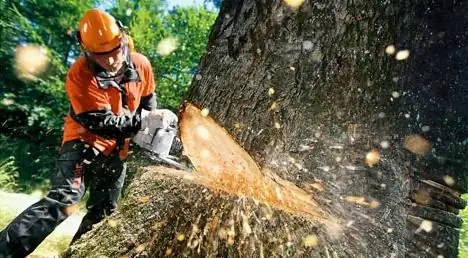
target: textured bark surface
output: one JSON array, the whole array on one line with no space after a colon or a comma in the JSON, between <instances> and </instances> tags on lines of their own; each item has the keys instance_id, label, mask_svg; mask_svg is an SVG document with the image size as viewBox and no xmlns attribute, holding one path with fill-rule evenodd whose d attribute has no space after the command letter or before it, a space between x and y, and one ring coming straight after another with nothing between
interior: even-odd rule
<instances>
[{"instance_id":1,"label":"textured bark surface","mask_svg":"<svg viewBox=\"0 0 468 258\"><path fill-rule=\"evenodd\" d=\"M253 157L260 167L306 191L326 213L338 220L338 227L331 227L322 220L310 218L267 206L246 196L236 196L189 178L182 179L157 168L141 177L137 176L129 189L120 212L108 219L119 221L116 231L105 222L73 247L75 256L104 254L108 256L127 255L132 257L191 256L230 257L434 257L456 257L461 219L455 214L466 205L459 197L467 188L467 125L468 111L467 40L465 30L468 20L468 6L460 1L373 1L307 1L297 10L288 7L280 0L225 0L211 34L209 45L192 84L188 100L201 107L209 109L210 113ZM391 43L398 50L410 50L409 59L399 60L384 51Z\"/></svg>"},{"instance_id":2,"label":"textured bark surface","mask_svg":"<svg viewBox=\"0 0 468 258\"><path fill-rule=\"evenodd\" d=\"M328 206L332 213L346 221L354 221L356 242L371 244L370 248L381 256L393 254L419 257L440 254L446 257L456 257L458 232L462 220L455 214L466 205L458 196L467 189L467 163L462 159L467 152L467 136L468 100L466 29L468 18L468 6L461 1L389 1L335 1L331 3L308 1L296 12L289 10L278 1L226 1L211 38L209 52L202 61L198 78L193 83L190 100L207 109L252 153L261 164L298 185L319 181L325 184L323 198L332 201ZM339 202L341 197L352 195L375 199L381 204L374 211ZM400 62L383 50L392 43L397 51L409 49L409 58ZM364 164L365 154L375 148L380 154L380 162L371 168ZM422 157L414 153L426 139L433 147ZM417 134L425 139L408 146L408 136ZM384 236L376 242L375 236Z\"/></svg>"},{"instance_id":3,"label":"textured bark surface","mask_svg":"<svg viewBox=\"0 0 468 258\"><path fill-rule=\"evenodd\" d=\"M194 179L187 173L167 168L150 166L148 171L135 178L128 190L119 211L100 223L71 247L67 257L233 257L298 257L311 256L318 257L337 256L337 251L324 246L317 248L316 241L333 242L339 244L347 254L353 256L352 242L343 241L340 229L336 228L335 235L323 231L305 217L295 216L287 212L264 205L250 198L229 194L208 184L199 178ZM309 240L310 244L305 245L304 242ZM320 240L315 239L320 234Z\"/></svg>"}]
</instances>

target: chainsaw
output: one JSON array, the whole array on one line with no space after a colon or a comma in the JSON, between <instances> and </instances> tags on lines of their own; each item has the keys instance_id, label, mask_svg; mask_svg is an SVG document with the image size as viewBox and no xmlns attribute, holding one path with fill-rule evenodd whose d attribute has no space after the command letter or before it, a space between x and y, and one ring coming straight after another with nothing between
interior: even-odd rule
<instances>
[{"instance_id":1,"label":"chainsaw","mask_svg":"<svg viewBox=\"0 0 468 258\"><path fill-rule=\"evenodd\" d=\"M158 164L162 164L179 169L189 171L193 171L193 166L187 156L181 155L182 149L182 145L180 140L177 136L178 129L177 125L178 121L177 115L171 111L166 109L158 109L153 111L149 111L143 110L141 114L142 128L131 140L153 161Z\"/></svg>"}]
</instances>

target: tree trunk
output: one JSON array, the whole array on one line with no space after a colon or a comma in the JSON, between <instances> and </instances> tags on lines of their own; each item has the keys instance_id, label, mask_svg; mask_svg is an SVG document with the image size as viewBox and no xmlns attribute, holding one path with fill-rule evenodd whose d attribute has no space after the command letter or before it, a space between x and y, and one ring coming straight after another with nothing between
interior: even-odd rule
<instances>
[{"instance_id":1,"label":"tree trunk","mask_svg":"<svg viewBox=\"0 0 468 258\"><path fill-rule=\"evenodd\" d=\"M462 222L456 213L466 205L459 196L467 190L467 162L462 158L467 154L468 85L466 36L465 29L468 24L468 6L460 1L367 1L307 1L297 10L278 0L225 0L211 34L207 52L202 59L187 99L199 107L209 109L209 114L224 127L251 156L266 177L274 178L269 181L289 189L299 187L291 193L311 196L316 212L306 204L300 212L274 200L269 202L254 195L256 190L229 191L227 185L207 182L179 172L180 176L155 168L135 179L128 191L120 212L109 219L122 222L112 228L104 223L71 248L77 256L101 253L109 256L124 255L143 257L180 256L237 257L428 257L456 257L458 252L458 230ZM228 149L230 145L214 141L209 143L214 150ZM247 177L241 177L243 185L256 185ZM190 157L197 156L193 147L187 153ZM286 201L294 201L291 194Z\"/></svg>"}]
</instances>

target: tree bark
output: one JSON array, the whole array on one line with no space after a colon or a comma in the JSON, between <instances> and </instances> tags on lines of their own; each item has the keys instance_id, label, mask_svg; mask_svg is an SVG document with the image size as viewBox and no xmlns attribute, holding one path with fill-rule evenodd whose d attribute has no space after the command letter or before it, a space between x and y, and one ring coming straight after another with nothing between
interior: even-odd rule
<instances>
[{"instance_id":1,"label":"tree bark","mask_svg":"<svg viewBox=\"0 0 468 258\"><path fill-rule=\"evenodd\" d=\"M130 187L120 212L114 218L123 222L118 235L104 223L71 249L78 255L102 253L111 256L120 255L160 257L164 255L226 257L434 257L456 257L458 252L458 230L462 222L456 213L466 205L459 196L467 190L467 122L468 116L467 37L465 31L468 20L468 6L460 1L331 1L325 2L307 1L297 10L278 0L225 0L211 34L207 51L201 60L198 73L194 78L187 100L199 107L209 109L209 113L250 154L261 169L295 185L308 194L338 226L333 227L322 217L310 217L261 202L250 196L218 189L205 182L174 178L174 174L153 179L156 172L145 173L146 179L137 177ZM136 205L131 196L151 196L148 203ZM409 50L409 58L404 58L405 50ZM227 147L218 143L219 150Z\"/></svg>"}]
</instances>

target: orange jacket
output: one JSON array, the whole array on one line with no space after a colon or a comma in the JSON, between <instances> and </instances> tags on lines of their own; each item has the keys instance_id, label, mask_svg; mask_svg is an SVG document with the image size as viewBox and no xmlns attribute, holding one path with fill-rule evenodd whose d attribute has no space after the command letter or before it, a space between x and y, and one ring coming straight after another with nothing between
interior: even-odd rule
<instances>
[{"instance_id":1,"label":"orange jacket","mask_svg":"<svg viewBox=\"0 0 468 258\"><path fill-rule=\"evenodd\" d=\"M155 82L151 64L146 57L133 51L130 56L139 78L133 78L124 83L119 84L115 83L114 86L101 87L102 82L96 75L89 63L85 57L80 57L71 67L68 73L65 86L67 95L71 104L71 109L65 120L62 144L72 140L81 139L101 151L105 155L109 155L117 146L126 153L128 149L129 136L127 128L132 122L135 113L142 108L150 110L155 107ZM121 144L123 139L126 144Z\"/></svg>"}]
</instances>

